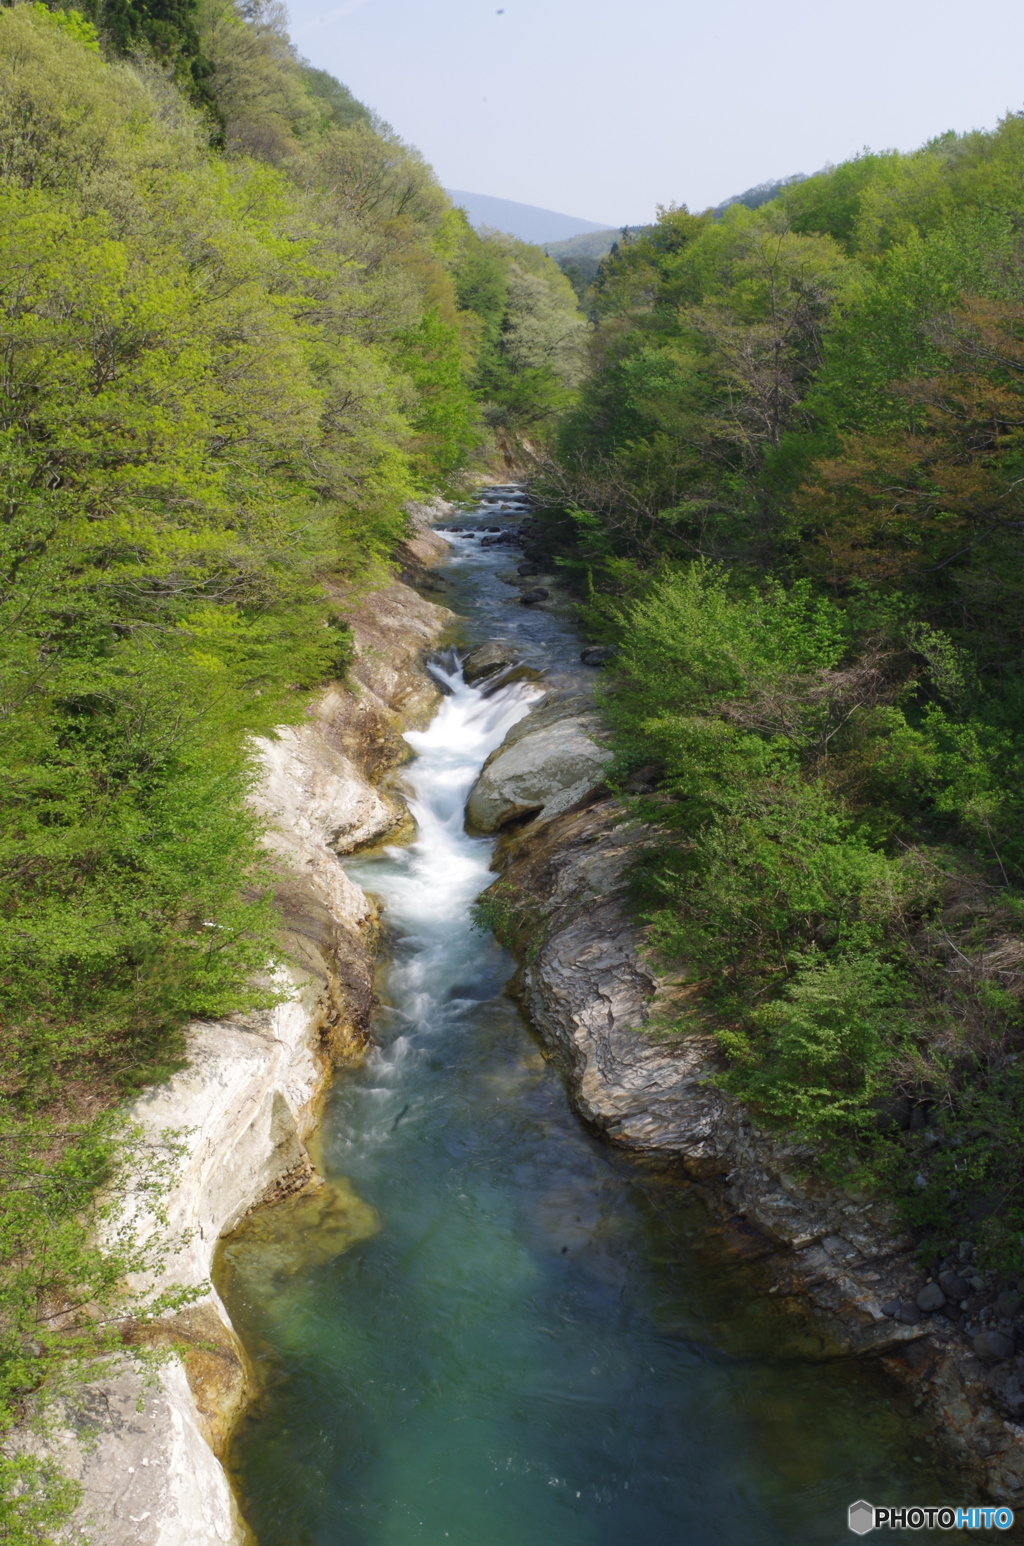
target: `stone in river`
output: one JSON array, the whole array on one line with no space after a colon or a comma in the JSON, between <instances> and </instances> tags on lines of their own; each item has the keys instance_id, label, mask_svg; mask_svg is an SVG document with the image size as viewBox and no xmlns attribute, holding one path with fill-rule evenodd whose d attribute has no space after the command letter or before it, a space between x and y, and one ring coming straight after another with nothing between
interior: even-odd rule
<instances>
[{"instance_id":1,"label":"stone in river","mask_svg":"<svg viewBox=\"0 0 1024 1546\"><path fill-rule=\"evenodd\" d=\"M537 587L524 593L520 599L523 604L531 605L548 599L549 595L549 591L543 587Z\"/></svg>"},{"instance_id":2,"label":"stone in river","mask_svg":"<svg viewBox=\"0 0 1024 1546\"><path fill-rule=\"evenodd\" d=\"M1014 1344L1011 1338L998 1331L982 1331L973 1338L973 1348L976 1355L985 1362L1000 1362L1012 1357L1014 1352Z\"/></svg>"},{"instance_id":3,"label":"stone in river","mask_svg":"<svg viewBox=\"0 0 1024 1546\"><path fill-rule=\"evenodd\" d=\"M514 646L508 642L491 640L473 650L464 658L462 665L464 680L471 685L518 661L518 653Z\"/></svg>"},{"instance_id":4,"label":"stone in river","mask_svg":"<svg viewBox=\"0 0 1024 1546\"><path fill-rule=\"evenodd\" d=\"M914 1325L920 1322L922 1315L916 1304L908 1300L903 1302L899 1318L904 1324Z\"/></svg>"},{"instance_id":5,"label":"stone in river","mask_svg":"<svg viewBox=\"0 0 1024 1546\"><path fill-rule=\"evenodd\" d=\"M593 710L572 702L539 709L511 729L501 747L486 762L470 794L466 813L476 830L495 831L509 822L533 814L546 819L568 809L599 785L611 753L592 738L601 726Z\"/></svg>"},{"instance_id":6,"label":"stone in river","mask_svg":"<svg viewBox=\"0 0 1024 1546\"><path fill-rule=\"evenodd\" d=\"M901 1300L897 1297L881 1307L881 1313L885 1316L893 1319L900 1317L901 1305Z\"/></svg>"},{"instance_id":7,"label":"stone in river","mask_svg":"<svg viewBox=\"0 0 1024 1546\"><path fill-rule=\"evenodd\" d=\"M517 571L520 576L526 577L538 575L542 572L541 566L535 562L527 561L519 565Z\"/></svg>"},{"instance_id":8,"label":"stone in river","mask_svg":"<svg viewBox=\"0 0 1024 1546\"><path fill-rule=\"evenodd\" d=\"M595 667L599 666L613 659L617 653L614 647L590 645L581 652L580 659L583 664Z\"/></svg>"},{"instance_id":9,"label":"stone in river","mask_svg":"<svg viewBox=\"0 0 1024 1546\"><path fill-rule=\"evenodd\" d=\"M926 1313L932 1313L943 1308L947 1301L944 1293L937 1283L929 1283L919 1291L916 1297L917 1308Z\"/></svg>"}]
</instances>

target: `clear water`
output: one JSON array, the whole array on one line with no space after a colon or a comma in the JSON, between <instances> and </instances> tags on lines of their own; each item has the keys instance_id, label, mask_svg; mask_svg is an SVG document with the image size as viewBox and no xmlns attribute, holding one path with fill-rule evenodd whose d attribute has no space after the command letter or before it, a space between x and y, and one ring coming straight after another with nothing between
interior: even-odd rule
<instances>
[{"instance_id":1,"label":"clear water","mask_svg":"<svg viewBox=\"0 0 1024 1546\"><path fill-rule=\"evenodd\" d=\"M374 1050L361 1068L337 1080L320 1130L318 1159L331 1185L320 1195L261 1211L221 1252L218 1281L260 1373L264 1396L238 1434L231 1459L246 1515L261 1546L670 1546L717 1542L733 1546L847 1541L848 1502L937 1502L947 1494L905 1409L877 1371L825 1358L811 1322L765 1295L755 1267L735 1259L717 1242L706 1207L671 1169L636 1162L597 1141L582 1126L503 988L515 963L470 924L470 902L490 880L491 843L463 832L463 803L481 762L538 693L522 681L484 699L454 671L435 721L408 738L417 755L406 776L418 829L415 841L347 864L355 880L384 899L391 938ZM469 638L516 635L532 664L569 688L584 682L571 620L520 607L503 579L510 555L462 537L449 567L456 607L469 618Z\"/></svg>"}]
</instances>

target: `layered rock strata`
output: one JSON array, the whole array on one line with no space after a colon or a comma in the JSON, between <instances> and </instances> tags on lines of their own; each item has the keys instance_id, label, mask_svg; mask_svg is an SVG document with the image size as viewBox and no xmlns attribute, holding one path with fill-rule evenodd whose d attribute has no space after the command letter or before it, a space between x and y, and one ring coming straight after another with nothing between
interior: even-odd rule
<instances>
[{"instance_id":1,"label":"layered rock strata","mask_svg":"<svg viewBox=\"0 0 1024 1546\"><path fill-rule=\"evenodd\" d=\"M539 1036L565 1074L573 1101L584 1118L613 1143L677 1160L708 1200L724 1243L744 1256L761 1260L766 1292L794 1298L813 1316L822 1356L879 1355L894 1376L915 1390L915 1402L939 1443L970 1483L998 1500L1024 1499L1024 1433L1005 1405L1020 1391L1022 1370L1012 1361L981 1361L950 1321L920 1313L916 1306L925 1281L913 1258L912 1244L885 1206L807 1180L811 1153L759 1129L747 1110L709 1082L720 1066L713 1041L705 1035L658 1035L658 1025L676 1021L690 991L684 982L665 981L652 967L643 930L628 917L625 872L651 835L601 791L596 778L574 807L547 821L542 818L502 839L496 864L502 874L492 890L521 966L512 985ZM530 718L515 727L519 748L528 745Z\"/></svg>"},{"instance_id":2,"label":"layered rock strata","mask_svg":"<svg viewBox=\"0 0 1024 1546\"><path fill-rule=\"evenodd\" d=\"M159 1270L132 1286L152 1296L173 1285L197 1295L185 1310L142 1325L136 1340L173 1349L157 1366L126 1355L117 1366L72 1391L50 1411L48 1432L22 1434L22 1446L53 1457L82 1485L83 1500L66 1537L107 1546L239 1546L249 1538L220 1460L234 1422L252 1393L245 1355L209 1278L217 1241L259 1203L319 1183L306 1148L332 1063L358 1054L367 1034L371 1008L375 908L345 873L338 857L394 831L407 819L400 798L380 787L380 778L407 753L401 730L428 721L440 696L422 663L450 624L453 615L402 584L391 584L358 600L338 596L353 630L354 658L346 684L333 684L303 723L257 745L264 772L254 801L269 823L269 843L283 862L279 891L288 964L278 979L284 1000L272 1010L189 1027L187 1067L137 1101L130 1114L151 1148L177 1146L174 1180L158 1216L145 1189L130 1195L121 1222L132 1221L139 1239L158 1235L169 1243ZM416 512L413 558L422 566L437 560L448 548Z\"/></svg>"}]
</instances>

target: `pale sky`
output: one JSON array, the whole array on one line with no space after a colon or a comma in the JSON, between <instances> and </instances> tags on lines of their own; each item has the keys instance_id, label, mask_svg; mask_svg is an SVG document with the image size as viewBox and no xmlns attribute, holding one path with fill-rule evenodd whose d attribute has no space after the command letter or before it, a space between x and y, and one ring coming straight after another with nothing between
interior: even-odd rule
<instances>
[{"instance_id":1,"label":"pale sky","mask_svg":"<svg viewBox=\"0 0 1024 1546\"><path fill-rule=\"evenodd\" d=\"M1024 109L1024 4L1016 0L752 0L628 0L363 0L289 0L292 34L301 54L342 81L430 160L443 185L529 203L611 226L651 220L657 203L685 203L697 211L760 182L846 159L865 146L908 150L946 129L991 128L1006 112Z\"/></svg>"}]
</instances>

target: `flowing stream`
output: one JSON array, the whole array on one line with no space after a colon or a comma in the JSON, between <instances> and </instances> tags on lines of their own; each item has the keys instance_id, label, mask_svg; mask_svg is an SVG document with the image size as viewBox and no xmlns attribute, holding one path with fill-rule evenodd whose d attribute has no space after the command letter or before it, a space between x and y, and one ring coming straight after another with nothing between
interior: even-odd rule
<instances>
[{"instance_id":1,"label":"flowing stream","mask_svg":"<svg viewBox=\"0 0 1024 1546\"><path fill-rule=\"evenodd\" d=\"M930 1503L946 1498L908 1409L871 1366L821 1359L813 1325L763 1293L754 1267L728 1255L716 1240L706 1208L672 1168L631 1160L586 1132L504 988L514 961L471 923L471 901L490 881L491 842L463 831L463 803L482 762L539 693L531 682L512 683L488 697L465 685L454 657L434 667L448 691L429 729L406 736L417 756L404 775L417 825L415 841L345 862L351 876L383 900L389 936L374 1050L360 1068L337 1079L324 1115L317 1158L330 1184L317 1198L298 1198L256 1214L222 1249L217 1280L260 1374L263 1396L237 1434L230 1463L258 1546L755 1546L849 1541L845 1510L851 1501ZM520 606L508 585L515 559L473 535L454 538L451 603L467 620L467 643L496 635L516 638L527 659L557 685L580 687L579 642L569 619ZM469 524L487 525L487 506Z\"/></svg>"}]
</instances>

